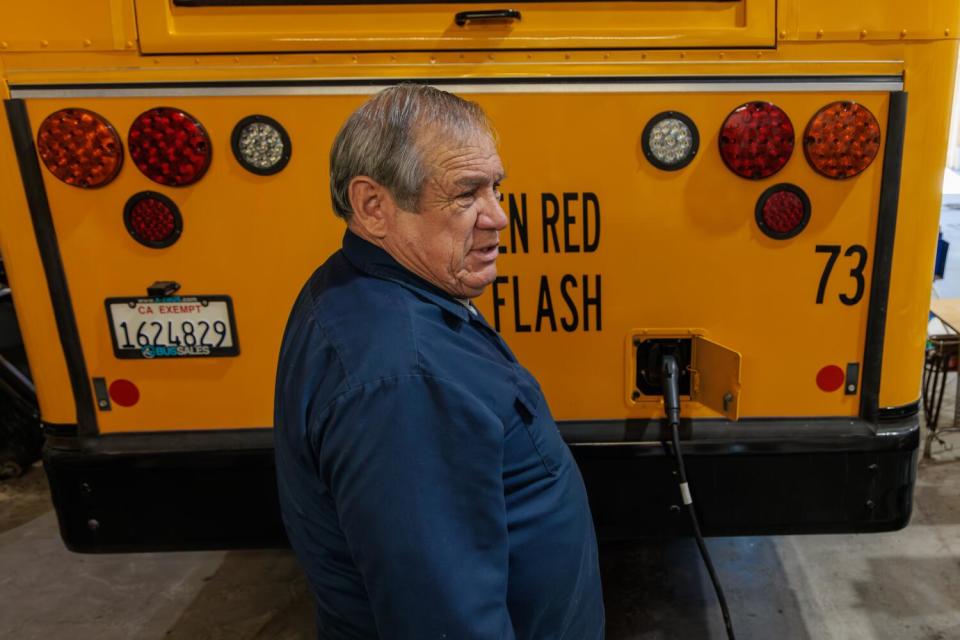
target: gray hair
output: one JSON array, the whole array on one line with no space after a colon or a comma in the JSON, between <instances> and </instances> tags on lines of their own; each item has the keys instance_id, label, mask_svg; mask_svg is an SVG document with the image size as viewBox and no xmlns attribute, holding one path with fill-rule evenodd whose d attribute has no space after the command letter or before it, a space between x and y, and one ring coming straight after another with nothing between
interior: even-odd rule
<instances>
[{"instance_id":1,"label":"gray hair","mask_svg":"<svg viewBox=\"0 0 960 640\"><path fill-rule=\"evenodd\" d=\"M349 198L349 184L356 176L368 176L388 189L400 207L409 211L416 211L422 189L428 176L422 146L430 141L421 135L427 126L433 134L440 134L461 139L480 131L494 135L491 125L480 106L447 92L425 85L405 83L382 90L364 103L349 117L336 136L330 151L330 185L333 208L337 216L349 221L353 213Z\"/></svg>"}]
</instances>

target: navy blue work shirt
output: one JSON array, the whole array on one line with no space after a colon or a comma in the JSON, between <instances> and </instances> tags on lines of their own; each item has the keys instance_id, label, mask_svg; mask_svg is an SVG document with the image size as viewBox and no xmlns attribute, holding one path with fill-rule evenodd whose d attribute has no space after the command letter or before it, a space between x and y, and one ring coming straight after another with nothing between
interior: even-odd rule
<instances>
[{"instance_id":1,"label":"navy blue work shirt","mask_svg":"<svg viewBox=\"0 0 960 640\"><path fill-rule=\"evenodd\" d=\"M276 384L275 443L279 495L285 527L315 595L319 636L324 640L359 639L446 640L597 640L604 637L604 616L595 534L581 475L557 429L539 385L480 314L400 266L384 251L347 231L342 248L312 275L295 303L283 339Z\"/></svg>"}]
</instances>

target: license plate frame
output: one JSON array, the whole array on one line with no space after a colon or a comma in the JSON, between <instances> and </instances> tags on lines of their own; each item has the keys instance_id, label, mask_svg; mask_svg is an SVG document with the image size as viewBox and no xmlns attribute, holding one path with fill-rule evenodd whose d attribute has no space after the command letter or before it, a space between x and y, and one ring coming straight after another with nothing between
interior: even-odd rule
<instances>
[{"instance_id":1,"label":"license plate frame","mask_svg":"<svg viewBox=\"0 0 960 640\"><path fill-rule=\"evenodd\" d=\"M105 300L105 307L114 355L117 359L167 360L189 358L237 357L240 351L232 298L227 295L209 295L152 297L148 296L126 296L110 297ZM116 319L113 310L114 305L122 305L132 310L143 306L159 309L161 305L184 307L195 305L207 308L213 303L225 305L226 318L220 317L212 322L223 321L228 329L229 344L222 344L226 339L220 342L220 346L210 343L205 339L195 338L196 344L189 346L184 338L180 344L168 344L166 340L161 344L155 339L144 344L136 337L145 324L135 328L127 326L127 335L122 336L117 333L125 318ZM141 321L154 329L153 324L160 324L160 332L172 337L173 327L164 323L193 319L198 323L207 322L207 332L214 325L203 314L203 310L198 308L199 318L178 311L173 313L154 311L151 315L156 318ZM182 321L178 332L184 334ZM213 337L214 343L219 335L215 332ZM123 346L122 341L133 346ZM161 321L160 316L167 316Z\"/></svg>"}]
</instances>

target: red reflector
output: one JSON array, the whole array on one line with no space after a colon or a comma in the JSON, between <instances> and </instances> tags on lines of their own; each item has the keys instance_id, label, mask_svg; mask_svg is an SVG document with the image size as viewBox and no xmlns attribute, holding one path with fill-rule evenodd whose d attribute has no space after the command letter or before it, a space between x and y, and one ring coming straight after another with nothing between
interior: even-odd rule
<instances>
[{"instance_id":1,"label":"red reflector","mask_svg":"<svg viewBox=\"0 0 960 640\"><path fill-rule=\"evenodd\" d=\"M830 178L843 179L852 177L862 172L873 162L880 148L881 136L879 124L871 112L861 105L851 102L834 102L824 107L814 115L807 127L804 136L804 150L807 160L818 173Z\"/></svg>"},{"instance_id":2,"label":"red reflector","mask_svg":"<svg viewBox=\"0 0 960 640\"><path fill-rule=\"evenodd\" d=\"M210 165L212 148L208 134L200 123L190 115L178 109L163 107L147 111L138 116L131 127L128 137L131 157L142 173L152 180L160 184L172 186L186 186L197 182L205 173Z\"/></svg>"},{"instance_id":3,"label":"red reflector","mask_svg":"<svg viewBox=\"0 0 960 640\"><path fill-rule=\"evenodd\" d=\"M83 188L93 188L103 186L112 181L119 172L123 161L123 147L118 134L107 120L95 113L82 109L71 108L58 111L47 117L40 126L37 138L37 148L41 161L54 176L67 184Z\"/></svg>"},{"instance_id":4,"label":"red reflector","mask_svg":"<svg viewBox=\"0 0 960 640\"><path fill-rule=\"evenodd\" d=\"M146 191L136 194L128 200L124 212L124 223L129 233L140 243L151 248L163 248L172 245L179 237L182 232L182 218L176 205L167 197L159 193Z\"/></svg>"},{"instance_id":5,"label":"red reflector","mask_svg":"<svg viewBox=\"0 0 960 640\"><path fill-rule=\"evenodd\" d=\"M112 381L109 387L109 394L114 403L121 406L128 407L135 405L139 401L140 395L139 389L133 382L123 379L119 379Z\"/></svg>"},{"instance_id":6,"label":"red reflector","mask_svg":"<svg viewBox=\"0 0 960 640\"><path fill-rule=\"evenodd\" d=\"M783 110L773 104L765 102L753 102L742 105L733 111L724 122L719 140L721 157L729 169L742 177L752 179L762 179L777 173L789 161L794 145L794 128L789 118Z\"/></svg>"},{"instance_id":7,"label":"red reflector","mask_svg":"<svg viewBox=\"0 0 960 640\"><path fill-rule=\"evenodd\" d=\"M838 390L843 386L845 377L843 371L839 366L833 365L823 366L818 373L816 379L817 385L822 391L831 392Z\"/></svg>"},{"instance_id":8,"label":"red reflector","mask_svg":"<svg viewBox=\"0 0 960 640\"><path fill-rule=\"evenodd\" d=\"M780 240L794 237L804 229L810 218L811 207L809 199L803 190L794 185L785 183L776 185L766 190L761 196L757 203L755 213L758 226L769 237Z\"/></svg>"}]
</instances>

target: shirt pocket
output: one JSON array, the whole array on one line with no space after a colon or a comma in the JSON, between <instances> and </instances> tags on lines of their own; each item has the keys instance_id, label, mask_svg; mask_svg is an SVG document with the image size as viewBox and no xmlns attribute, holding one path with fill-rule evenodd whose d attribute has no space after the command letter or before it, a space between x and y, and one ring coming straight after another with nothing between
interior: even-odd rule
<instances>
[{"instance_id":1,"label":"shirt pocket","mask_svg":"<svg viewBox=\"0 0 960 640\"><path fill-rule=\"evenodd\" d=\"M544 466L551 475L557 475L568 452L567 447L561 436L540 389L525 380L519 380L517 384L518 391L515 406L526 431Z\"/></svg>"}]
</instances>

